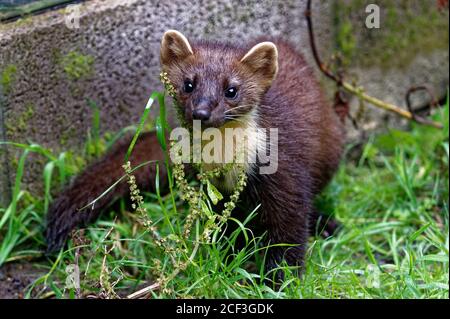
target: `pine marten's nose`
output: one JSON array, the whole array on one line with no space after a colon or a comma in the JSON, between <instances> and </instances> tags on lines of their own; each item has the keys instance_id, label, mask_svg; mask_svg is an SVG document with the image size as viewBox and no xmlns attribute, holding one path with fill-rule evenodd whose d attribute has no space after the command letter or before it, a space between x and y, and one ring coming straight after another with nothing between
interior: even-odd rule
<instances>
[{"instance_id":1,"label":"pine marten's nose","mask_svg":"<svg viewBox=\"0 0 450 319\"><path fill-rule=\"evenodd\" d=\"M197 109L193 111L192 115L194 120L199 120L204 121L208 120L211 116L211 111L207 109Z\"/></svg>"},{"instance_id":2,"label":"pine marten's nose","mask_svg":"<svg viewBox=\"0 0 450 319\"><path fill-rule=\"evenodd\" d=\"M192 118L195 120L207 121L211 118L211 113L215 106L215 102L213 98L209 97L200 97L195 101L192 113Z\"/></svg>"}]
</instances>

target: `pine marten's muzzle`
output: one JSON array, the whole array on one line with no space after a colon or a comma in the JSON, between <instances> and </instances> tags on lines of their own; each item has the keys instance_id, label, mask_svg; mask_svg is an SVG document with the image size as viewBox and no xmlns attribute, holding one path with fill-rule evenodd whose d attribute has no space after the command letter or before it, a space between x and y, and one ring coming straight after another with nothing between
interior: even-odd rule
<instances>
[{"instance_id":1,"label":"pine marten's muzzle","mask_svg":"<svg viewBox=\"0 0 450 319\"><path fill-rule=\"evenodd\" d=\"M200 120L203 122L208 122L210 119L212 115L212 111L215 107L217 103L212 98L208 98L202 97L198 99L193 107L192 112L192 118L195 120Z\"/></svg>"}]
</instances>

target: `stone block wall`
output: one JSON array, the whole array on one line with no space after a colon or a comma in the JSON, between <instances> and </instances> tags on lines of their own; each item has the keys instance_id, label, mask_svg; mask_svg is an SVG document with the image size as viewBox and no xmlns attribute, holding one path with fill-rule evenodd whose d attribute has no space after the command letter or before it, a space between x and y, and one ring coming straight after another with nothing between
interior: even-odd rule
<instances>
[{"instance_id":1,"label":"stone block wall","mask_svg":"<svg viewBox=\"0 0 450 319\"><path fill-rule=\"evenodd\" d=\"M14 22L0 24L0 140L19 142L34 142L51 149L56 153L65 150L78 151L84 144L92 121L92 110L86 100L93 100L101 109L101 132L116 132L123 127L137 122L151 92L162 88L159 82L159 45L162 34L168 29L176 29L191 37L236 41L241 41L261 35L281 36L289 40L311 60L304 15L306 0L227 0L190 2L181 0L160 1L152 0L88 0L69 11L62 9L28 17ZM343 52L343 59L350 78L358 81L369 93L393 103L403 105L404 93L409 86L427 83L435 89L438 96L445 96L448 84L448 8L438 12L435 1L380 1L381 15L381 28L374 30L365 29L365 7L373 1L352 0L346 1L314 1L314 17L319 48L325 60L338 51ZM0 201L7 202L14 176L20 150L0 145ZM28 162L23 184L33 193L38 195L42 189L42 168L46 159L34 154ZM396 117L370 108L361 120L363 129L370 130L388 124L395 127L403 124ZM72 12L79 12L79 28L66 27ZM333 85L325 80L324 85L328 93L332 95ZM422 29L431 26L428 34Z\"/></svg>"}]
</instances>

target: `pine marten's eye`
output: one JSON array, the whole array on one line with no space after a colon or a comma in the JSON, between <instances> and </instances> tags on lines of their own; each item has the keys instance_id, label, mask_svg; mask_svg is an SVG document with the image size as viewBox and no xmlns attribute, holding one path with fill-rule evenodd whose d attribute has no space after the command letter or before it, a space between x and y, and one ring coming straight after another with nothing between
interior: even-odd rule
<instances>
[{"instance_id":1,"label":"pine marten's eye","mask_svg":"<svg viewBox=\"0 0 450 319\"><path fill-rule=\"evenodd\" d=\"M235 98L237 95L237 88L235 87L230 87L225 90L225 97L231 99Z\"/></svg>"},{"instance_id":2,"label":"pine marten's eye","mask_svg":"<svg viewBox=\"0 0 450 319\"><path fill-rule=\"evenodd\" d=\"M184 83L184 92L188 93L192 93L194 91L195 87L194 83L192 81L188 80L187 79Z\"/></svg>"}]
</instances>

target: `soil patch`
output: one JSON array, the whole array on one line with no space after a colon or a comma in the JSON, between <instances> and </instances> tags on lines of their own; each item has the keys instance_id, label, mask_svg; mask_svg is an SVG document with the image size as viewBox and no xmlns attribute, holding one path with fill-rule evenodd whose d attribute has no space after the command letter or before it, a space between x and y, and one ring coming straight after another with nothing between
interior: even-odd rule
<instances>
[{"instance_id":1,"label":"soil patch","mask_svg":"<svg viewBox=\"0 0 450 319\"><path fill-rule=\"evenodd\" d=\"M9 263L11 264L6 264L0 267L0 299L23 299L26 293L26 290L29 285L44 273L44 271L35 267L30 263Z\"/></svg>"}]
</instances>

